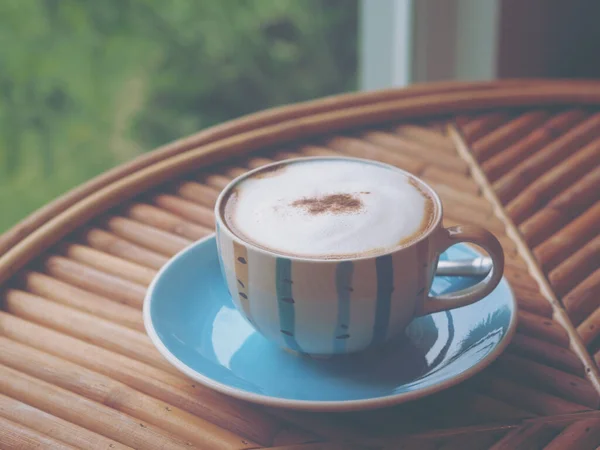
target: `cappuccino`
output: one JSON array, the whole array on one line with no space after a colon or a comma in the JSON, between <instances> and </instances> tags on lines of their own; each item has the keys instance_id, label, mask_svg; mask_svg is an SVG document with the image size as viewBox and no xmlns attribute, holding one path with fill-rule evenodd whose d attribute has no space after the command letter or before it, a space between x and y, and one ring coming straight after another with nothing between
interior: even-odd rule
<instances>
[{"instance_id":1,"label":"cappuccino","mask_svg":"<svg viewBox=\"0 0 600 450\"><path fill-rule=\"evenodd\" d=\"M436 209L433 197L422 183L397 169L364 160L326 158L287 161L261 170L238 182L223 200L220 213L229 229L241 239L271 252L311 259L338 259L377 255L410 244L425 234L434 222Z\"/></svg>"}]
</instances>

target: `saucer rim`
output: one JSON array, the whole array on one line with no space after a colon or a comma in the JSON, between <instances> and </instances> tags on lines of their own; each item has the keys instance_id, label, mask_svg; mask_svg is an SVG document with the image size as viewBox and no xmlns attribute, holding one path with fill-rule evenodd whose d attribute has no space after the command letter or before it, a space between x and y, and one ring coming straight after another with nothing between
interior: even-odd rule
<instances>
[{"instance_id":1,"label":"saucer rim","mask_svg":"<svg viewBox=\"0 0 600 450\"><path fill-rule=\"evenodd\" d=\"M182 256L216 237L216 233L212 233L206 237L192 243L177 253L159 270L148 287L143 304L143 321L146 332L153 344L164 358L178 370L193 380L217 392L242 400L267 406L296 410L328 412L343 412L384 408L422 398L457 385L478 373L487 367L501 355L512 340L516 331L518 307L514 293L512 288L503 275L503 279L511 295L507 302L512 308L507 331L502 339L490 353L480 361L471 366L467 370L431 386L407 392L379 397L375 397L357 400L337 400L333 401L305 400L288 399L249 392L226 384L209 377L191 368L173 354L163 342L156 331L152 320L151 307L155 286L169 268Z\"/></svg>"}]
</instances>

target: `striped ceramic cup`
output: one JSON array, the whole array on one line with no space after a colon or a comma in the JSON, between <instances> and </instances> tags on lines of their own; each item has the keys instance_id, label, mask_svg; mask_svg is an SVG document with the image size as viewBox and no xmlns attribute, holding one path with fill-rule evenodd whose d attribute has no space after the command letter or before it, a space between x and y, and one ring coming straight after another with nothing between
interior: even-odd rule
<instances>
[{"instance_id":1,"label":"striped ceramic cup","mask_svg":"<svg viewBox=\"0 0 600 450\"><path fill-rule=\"evenodd\" d=\"M461 226L446 228L442 227L442 207L439 197L426 183L399 169L373 161L359 160L364 164L376 164L398 171L411 178L430 194L435 206L433 223L415 242L383 254L342 259L325 259L297 257L266 250L240 237L229 228L224 218L224 206L229 193L245 179L265 170L273 170L275 165L293 164L295 160L287 160L253 170L233 180L219 196L215 209L217 243L222 272L236 308L258 332L282 347L296 352L319 356L357 352L383 343L402 332L414 317L472 304L488 295L500 281L504 264L504 255L498 240L487 230L474 226ZM479 245L490 254L494 266L485 278L473 286L463 290L435 297L429 295L439 256L448 247L459 242L469 242ZM336 158L356 161L354 158Z\"/></svg>"}]
</instances>

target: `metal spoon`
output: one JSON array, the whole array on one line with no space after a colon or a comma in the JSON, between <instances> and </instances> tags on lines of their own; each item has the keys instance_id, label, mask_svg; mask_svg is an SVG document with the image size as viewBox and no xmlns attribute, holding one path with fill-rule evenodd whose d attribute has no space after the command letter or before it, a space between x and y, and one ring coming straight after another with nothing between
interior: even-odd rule
<instances>
[{"instance_id":1,"label":"metal spoon","mask_svg":"<svg viewBox=\"0 0 600 450\"><path fill-rule=\"evenodd\" d=\"M468 259L448 261L439 261L437 268L436 275L441 276L484 276L491 270L492 266L491 258L487 257L480 257L473 259Z\"/></svg>"}]
</instances>

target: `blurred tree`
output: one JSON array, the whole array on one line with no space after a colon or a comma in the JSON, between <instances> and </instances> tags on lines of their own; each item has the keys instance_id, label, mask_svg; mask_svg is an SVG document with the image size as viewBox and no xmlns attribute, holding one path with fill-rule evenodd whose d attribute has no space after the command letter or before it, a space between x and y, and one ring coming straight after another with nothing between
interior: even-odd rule
<instances>
[{"instance_id":1,"label":"blurred tree","mask_svg":"<svg viewBox=\"0 0 600 450\"><path fill-rule=\"evenodd\" d=\"M59 194L114 165L160 145L216 123L272 106L320 97L354 89L356 85L357 21L357 0L351 0L155 0L2 0L0 7L0 231Z\"/></svg>"}]
</instances>

